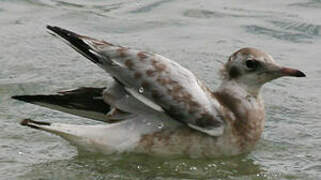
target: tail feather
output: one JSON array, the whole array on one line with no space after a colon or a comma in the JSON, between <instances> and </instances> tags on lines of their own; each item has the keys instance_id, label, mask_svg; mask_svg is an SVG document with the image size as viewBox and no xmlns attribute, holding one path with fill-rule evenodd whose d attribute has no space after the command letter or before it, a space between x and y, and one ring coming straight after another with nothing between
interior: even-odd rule
<instances>
[{"instance_id":1,"label":"tail feather","mask_svg":"<svg viewBox=\"0 0 321 180\"><path fill-rule=\"evenodd\" d=\"M123 123L109 124L87 125L66 124L60 123L52 123L39 121L35 121L30 119L26 119L22 120L20 124L26 126L36 129L48 132L62 137L83 150L92 152L96 152L108 154L116 152L122 152L133 148L139 140L139 136L140 132L139 129L136 129L136 122L140 120L135 117L131 121L127 121ZM144 126L144 130L149 129Z\"/></svg>"},{"instance_id":2,"label":"tail feather","mask_svg":"<svg viewBox=\"0 0 321 180\"><path fill-rule=\"evenodd\" d=\"M19 123L23 126L27 126L35 129L39 129L40 127L38 126L50 126L51 124L52 123L44 122L36 121L29 119L24 119Z\"/></svg>"},{"instance_id":3,"label":"tail feather","mask_svg":"<svg viewBox=\"0 0 321 180\"><path fill-rule=\"evenodd\" d=\"M106 114L111 110L110 106L103 101L102 97L102 93L105 88L87 88L83 87L75 90L59 92L59 94L49 95L30 95L14 96L11 98L18 100L30 103L57 110L71 114L96 120L101 121L108 121Z\"/></svg>"}]
</instances>

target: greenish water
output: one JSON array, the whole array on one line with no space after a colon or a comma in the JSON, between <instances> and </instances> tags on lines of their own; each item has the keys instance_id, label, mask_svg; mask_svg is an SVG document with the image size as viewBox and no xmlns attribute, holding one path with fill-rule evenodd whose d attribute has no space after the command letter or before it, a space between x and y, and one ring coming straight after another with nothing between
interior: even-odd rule
<instances>
[{"instance_id":1,"label":"greenish water","mask_svg":"<svg viewBox=\"0 0 321 180\"><path fill-rule=\"evenodd\" d=\"M229 1L159 0L142 1L108 0L110 1L54 0L0 0L0 160L0 179L223 179L251 179L255 180L268 179L321 179L321 111L321 60L321 4L321 0L243 1L233 0ZM262 92L265 100L267 120L263 136L253 152L247 155L226 159L159 158L142 155L129 154L107 156L83 152L57 136L20 126L19 121L25 117L53 122L64 122L82 124L92 124L96 122L16 101L10 99L11 95L23 94L50 93L65 89L87 86L101 87L107 84L109 77L100 69L46 33L45 25L56 25L126 46L156 52L177 61L190 69L213 88L217 87L219 83L218 72L221 65L231 53L242 47L256 47L268 52L281 64L301 69L307 74L307 78L283 78L266 85Z\"/></svg>"}]
</instances>

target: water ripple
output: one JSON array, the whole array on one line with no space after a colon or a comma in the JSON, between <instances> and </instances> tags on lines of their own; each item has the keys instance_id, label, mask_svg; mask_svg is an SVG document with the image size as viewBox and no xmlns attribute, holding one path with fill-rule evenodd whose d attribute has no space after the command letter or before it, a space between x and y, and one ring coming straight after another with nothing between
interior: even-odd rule
<instances>
[{"instance_id":1,"label":"water ripple","mask_svg":"<svg viewBox=\"0 0 321 180\"><path fill-rule=\"evenodd\" d=\"M300 3L302 2L298 3L293 3L289 5L291 6L305 7L308 8L321 8L321 1L319 0L309 0L311 1Z\"/></svg>"},{"instance_id":2,"label":"water ripple","mask_svg":"<svg viewBox=\"0 0 321 180\"><path fill-rule=\"evenodd\" d=\"M85 5L74 3L63 1L56 1L57 6L62 6L66 7L67 6L72 7L81 8L85 7Z\"/></svg>"},{"instance_id":3,"label":"water ripple","mask_svg":"<svg viewBox=\"0 0 321 180\"><path fill-rule=\"evenodd\" d=\"M230 16L229 14L218 12L211 11L207 10L195 9L189 9L191 10L187 10L184 12L184 16L188 17L199 18L212 18L223 17Z\"/></svg>"},{"instance_id":4,"label":"water ripple","mask_svg":"<svg viewBox=\"0 0 321 180\"><path fill-rule=\"evenodd\" d=\"M257 25L246 25L242 27L244 27L246 31L252 34L263 35L281 40L289 41L299 43L303 43L301 42L307 43L311 43L312 38L311 36L301 32L296 32L282 31L269 28Z\"/></svg>"},{"instance_id":5,"label":"water ripple","mask_svg":"<svg viewBox=\"0 0 321 180\"><path fill-rule=\"evenodd\" d=\"M173 0L160 0L158 1L145 6L139 8L130 12L131 13L144 13L152 11L153 9L161 5L172 1Z\"/></svg>"},{"instance_id":6,"label":"water ripple","mask_svg":"<svg viewBox=\"0 0 321 180\"><path fill-rule=\"evenodd\" d=\"M267 16L261 13L255 14L251 14L251 12L249 11L246 12L246 14L242 13L234 13L226 12L214 11L199 9L189 9L184 12L183 15L187 17L198 18L205 18L203 19L211 18L215 18L230 17L234 17L238 18L243 17L243 18L245 17L249 18L250 17L265 17Z\"/></svg>"},{"instance_id":7,"label":"water ripple","mask_svg":"<svg viewBox=\"0 0 321 180\"><path fill-rule=\"evenodd\" d=\"M321 36L321 25L318 25L309 23L294 21L280 21L274 20L276 21L269 21L276 26L285 30L293 30L299 32L301 32L308 35L315 36Z\"/></svg>"}]
</instances>

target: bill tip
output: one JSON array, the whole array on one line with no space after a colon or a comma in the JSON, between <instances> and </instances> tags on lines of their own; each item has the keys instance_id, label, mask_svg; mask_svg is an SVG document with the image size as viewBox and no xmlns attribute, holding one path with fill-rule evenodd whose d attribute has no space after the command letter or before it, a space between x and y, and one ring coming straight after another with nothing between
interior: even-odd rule
<instances>
[{"instance_id":1,"label":"bill tip","mask_svg":"<svg viewBox=\"0 0 321 180\"><path fill-rule=\"evenodd\" d=\"M295 75L297 77L306 77L306 75L302 72L301 71L297 71Z\"/></svg>"}]
</instances>

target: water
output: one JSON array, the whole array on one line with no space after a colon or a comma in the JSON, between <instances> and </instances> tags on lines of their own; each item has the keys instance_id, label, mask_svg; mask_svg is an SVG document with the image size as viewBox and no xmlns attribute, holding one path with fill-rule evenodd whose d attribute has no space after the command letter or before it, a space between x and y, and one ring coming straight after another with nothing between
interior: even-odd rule
<instances>
[{"instance_id":1,"label":"water","mask_svg":"<svg viewBox=\"0 0 321 180\"><path fill-rule=\"evenodd\" d=\"M321 0L313 0L231 1L158 0L142 1L111 0L107 1L57 0L0 0L0 115L0 179L200 179L251 179L255 180L268 179L321 179L321 121L321 99L320 95L321 83L321 50ZM119 44L159 53L176 61L192 70L212 88L218 87L219 82L217 74L221 65L232 52L242 47L257 47L270 53L281 64L299 68L307 74L308 78L283 78L266 85L263 90L266 107L267 120L263 136L253 152L247 155L225 159L160 158L131 154L108 156L83 152L57 136L20 126L19 121L26 117L38 120L84 124L92 124L96 122L12 100L10 96L18 94L50 93L65 89L87 86L101 87L110 82L110 78L100 69L63 44L46 33L44 26L48 24L61 26L85 34Z\"/></svg>"}]
</instances>

